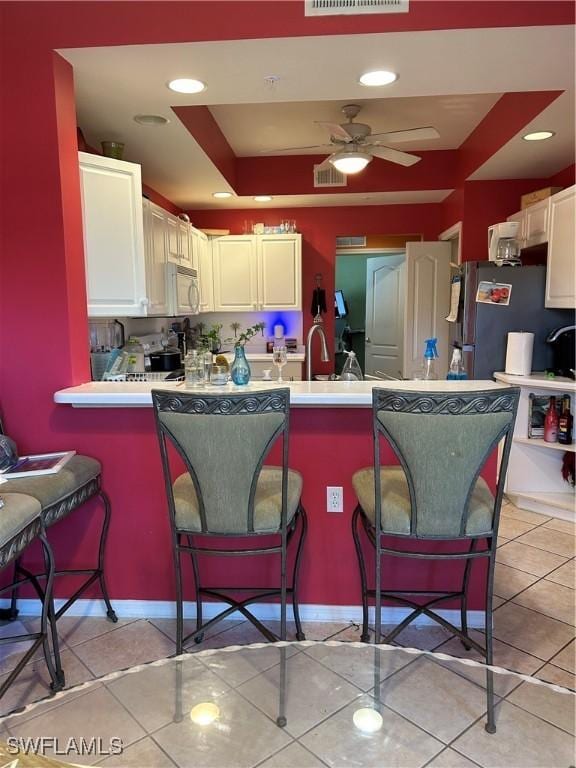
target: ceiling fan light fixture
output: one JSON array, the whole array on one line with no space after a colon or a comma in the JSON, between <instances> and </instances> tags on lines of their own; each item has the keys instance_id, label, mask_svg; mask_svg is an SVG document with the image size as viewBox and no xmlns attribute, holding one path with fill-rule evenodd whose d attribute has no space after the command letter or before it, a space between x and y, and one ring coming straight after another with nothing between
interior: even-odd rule
<instances>
[{"instance_id":1,"label":"ceiling fan light fixture","mask_svg":"<svg viewBox=\"0 0 576 768\"><path fill-rule=\"evenodd\" d=\"M221 191L219 192L214 192L213 191L212 196L217 199L226 199L232 197L232 193L227 191Z\"/></svg>"},{"instance_id":2,"label":"ceiling fan light fixture","mask_svg":"<svg viewBox=\"0 0 576 768\"><path fill-rule=\"evenodd\" d=\"M527 141L539 141L548 139L553 137L556 134L552 131L538 131L536 132L529 133L521 137Z\"/></svg>"},{"instance_id":3,"label":"ceiling fan light fixture","mask_svg":"<svg viewBox=\"0 0 576 768\"><path fill-rule=\"evenodd\" d=\"M196 94L204 91L207 87L205 83L199 80L191 78L178 78L168 82L167 87L171 90L179 93L188 94Z\"/></svg>"},{"instance_id":4,"label":"ceiling fan light fixture","mask_svg":"<svg viewBox=\"0 0 576 768\"><path fill-rule=\"evenodd\" d=\"M346 175L358 173L364 169L372 159L371 155L365 152L357 151L341 151L328 160L338 171Z\"/></svg>"},{"instance_id":5,"label":"ceiling fan light fixture","mask_svg":"<svg viewBox=\"0 0 576 768\"><path fill-rule=\"evenodd\" d=\"M269 202L273 200L272 196L268 195L258 195L253 197L254 201L259 202Z\"/></svg>"},{"instance_id":6,"label":"ceiling fan light fixture","mask_svg":"<svg viewBox=\"0 0 576 768\"><path fill-rule=\"evenodd\" d=\"M376 70L363 73L359 78L359 83L368 87L378 87L388 85L394 82L398 79L398 74L387 70Z\"/></svg>"}]
</instances>

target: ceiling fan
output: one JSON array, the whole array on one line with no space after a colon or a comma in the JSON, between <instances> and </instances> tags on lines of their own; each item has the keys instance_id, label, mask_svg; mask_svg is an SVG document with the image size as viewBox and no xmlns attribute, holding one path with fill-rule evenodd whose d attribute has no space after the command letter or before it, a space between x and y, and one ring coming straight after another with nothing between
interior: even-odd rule
<instances>
[{"instance_id":1,"label":"ceiling fan","mask_svg":"<svg viewBox=\"0 0 576 768\"><path fill-rule=\"evenodd\" d=\"M371 160L375 157L408 167L415 164L421 159L419 156L388 147L387 143L405 142L419 140L437 139L440 135L436 129L431 126L373 134L370 125L353 122L361 110L361 105L349 104L341 108L348 122L341 124L319 121L317 123L330 131L330 140L328 144L286 148L265 152L269 154L298 149L313 149L332 148L336 150L315 169L324 170L332 165L343 174L356 173L364 169Z\"/></svg>"}]
</instances>

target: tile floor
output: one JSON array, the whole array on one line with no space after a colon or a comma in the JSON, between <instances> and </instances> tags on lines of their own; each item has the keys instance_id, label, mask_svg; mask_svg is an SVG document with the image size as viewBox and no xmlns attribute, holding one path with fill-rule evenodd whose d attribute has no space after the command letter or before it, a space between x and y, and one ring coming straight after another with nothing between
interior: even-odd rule
<instances>
[{"instance_id":1,"label":"tile floor","mask_svg":"<svg viewBox=\"0 0 576 768\"><path fill-rule=\"evenodd\" d=\"M521 510L508 503L503 506L496 568L494 629L495 664L574 689L576 645L574 577L576 533L575 525ZM481 670L465 667L451 670L459 675L453 689L464 689L475 713L472 718L453 708L439 731L434 722L434 707L429 711L430 722L413 722L410 688L402 694L402 677L410 673L400 664L390 672L398 682L397 699L389 703L398 715L398 727L412 744L406 764L434 768L482 765L515 767L533 765L552 768L573 762L555 763L573 743L574 711L555 711L546 699L546 690L496 677L496 694L501 697L498 746L484 733L480 698ZM103 619L63 618L59 623L63 660L68 684L73 685L113 671L174 654L174 620L122 620L114 625ZM308 734L306 711L301 712L301 722L292 722L301 743L279 741L277 753L264 762L252 761L264 767L339 765L346 752L346 745L338 744L338 718L345 717L349 700L344 695L341 701L334 701L330 717ZM32 661L0 703L2 714L47 694L46 673L42 660ZM476 659L441 627L410 627L398 638L400 644ZM225 621L216 626L200 646L190 646L189 651L258 642L263 638L247 621ZM308 639L360 640L360 627L350 623L308 623L304 628ZM136 734L130 749L133 754L142 755L142 765L174 765L158 743ZM0 681L25 647L24 643L0 646ZM441 673L437 664L424 660L414 662L428 665L426 691L419 692L434 699ZM236 666L234 680L228 682L248 700L256 682ZM517 723L529 724L535 738L531 744L518 744L514 734ZM364 692L371 686L360 669L351 669L347 681ZM308 650L310 659L293 660L301 667L297 674L307 675L306 665L314 660L322 662L322 648ZM28 628L36 622L23 618L18 622L0 627L0 635L17 633L19 622ZM322 752L322 759L310 753L317 738L333 747ZM428 749L431 732L439 740L441 752ZM438 700L435 707L447 707L449 702ZM111 759L106 765L121 765ZM482 632L475 633L482 643Z\"/></svg>"}]
</instances>

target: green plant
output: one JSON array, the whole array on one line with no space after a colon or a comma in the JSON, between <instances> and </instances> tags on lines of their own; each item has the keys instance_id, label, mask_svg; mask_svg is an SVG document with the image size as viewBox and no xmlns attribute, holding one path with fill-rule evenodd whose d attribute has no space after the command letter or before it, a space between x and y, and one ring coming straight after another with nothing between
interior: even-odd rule
<instances>
[{"instance_id":1,"label":"green plant","mask_svg":"<svg viewBox=\"0 0 576 768\"><path fill-rule=\"evenodd\" d=\"M252 338L259 332L263 332L266 323L260 322L249 327L244 331L235 339L234 346L237 347L243 346ZM238 328L234 329L234 325L240 325L234 322L231 327L237 332Z\"/></svg>"}]
</instances>

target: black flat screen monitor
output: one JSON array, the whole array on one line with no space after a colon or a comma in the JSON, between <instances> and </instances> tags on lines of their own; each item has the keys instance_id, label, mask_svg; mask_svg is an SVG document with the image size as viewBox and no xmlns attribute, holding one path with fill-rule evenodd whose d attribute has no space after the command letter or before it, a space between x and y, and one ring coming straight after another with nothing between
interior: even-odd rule
<instances>
[{"instance_id":1,"label":"black flat screen monitor","mask_svg":"<svg viewBox=\"0 0 576 768\"><path fill-rule=\"evenodd\" d=\"M348 312L348 308L342 292L341 290L335 290L335 318L343 318L347 316Z\"/></svg>"}]
</instances>

